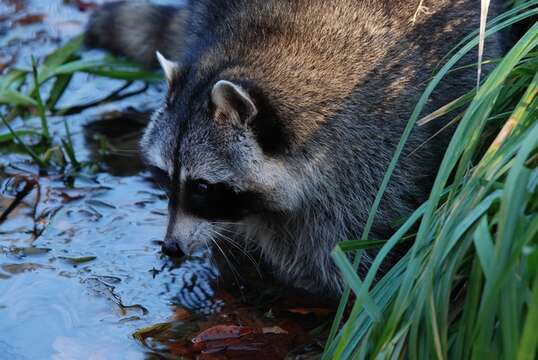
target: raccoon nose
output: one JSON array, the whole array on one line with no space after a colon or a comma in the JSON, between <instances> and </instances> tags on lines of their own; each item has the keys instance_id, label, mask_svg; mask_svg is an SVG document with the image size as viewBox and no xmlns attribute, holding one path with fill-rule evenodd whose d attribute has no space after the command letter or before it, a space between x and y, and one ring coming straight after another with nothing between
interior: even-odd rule
<instances>
[{"instance_id":1,"label":"raccoon nose","mask_svg":"<svg viewBox=\"0 0 538 360\"><path fill-rule=\"evenodd\" d=\"M168 256L177 258L185 256L185 253L182 251L177 242L169 242L165 241L162 246L162 252L166 255Z\"/></svg>"}]
</instances>

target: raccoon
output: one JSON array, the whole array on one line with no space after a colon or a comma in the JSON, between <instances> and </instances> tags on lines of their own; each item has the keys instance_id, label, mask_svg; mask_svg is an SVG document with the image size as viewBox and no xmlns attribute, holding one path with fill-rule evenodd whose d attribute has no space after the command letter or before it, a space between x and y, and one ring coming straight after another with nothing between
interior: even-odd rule
<instances>
[{"instance_id":1,"label":"raccoon","mask_svg":"<svg viewBox=\"0 0 538 360\"><path fill-rule=\"evenodd\" d=\"M122 2L106 5L91 16L86 35L87 43L128 57L150 67L160 63L168 84L168 91L145 131L140 146L146 160L169 194L169 222L162 251L173 257L230 240L259 253L280 280L313 293L338 296L345 285L329 253L340 240L359 239L371 206L411 112L440 60L465 36L479 27L480 3L473 0L197 0L178 8L138 2ZM370 237L385 240L393 233L393 223L404 218L426 199L452 130L437 133L446 123L446 118L414 129L384 195ZM476 68L465 68L450 74L436 89L424 110L427 114L466 92L476 84ZM502 37L493 36L486 43L486 57L501 56L503 47ZM375 253L368 253L361 258L360 275L365 273ZM460 65L476 62L476 53L467 55ZM500 12L500 5L492 1L490 17ZM399 258L396 252L387 266Z\"/></svg>"}]
</instances>

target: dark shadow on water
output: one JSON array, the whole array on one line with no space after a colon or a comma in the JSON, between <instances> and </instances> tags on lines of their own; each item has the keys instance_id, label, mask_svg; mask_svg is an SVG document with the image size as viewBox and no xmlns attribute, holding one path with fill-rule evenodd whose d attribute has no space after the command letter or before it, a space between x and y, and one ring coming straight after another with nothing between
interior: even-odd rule
<instances>
[{"instance_id":1,"label":"dark shadow on water","mask_svg":"<svg viewBox=\"0 0 538 360\"><path fill-rule=\"evenodd\" d=\"M90 153L90 161L101 165L104 171L115 176L131 176L136 175L145 169L138 150L138 146L143 129L147 123L150 115L150 112L139 112L135 110L128 110L124 112L116 111L104 114L100 119L90 122L84 126L84 134L86 145Z\"/></svg>"}]
</instances>

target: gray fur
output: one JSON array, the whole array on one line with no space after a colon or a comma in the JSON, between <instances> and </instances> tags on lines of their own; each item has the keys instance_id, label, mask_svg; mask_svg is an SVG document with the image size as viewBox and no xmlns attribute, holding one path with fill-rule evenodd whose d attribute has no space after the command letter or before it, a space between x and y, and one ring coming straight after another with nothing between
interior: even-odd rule
<instances>
[{"instance_id":1,"label":"gray fur","mask_svg":"<svg viewBox=\"0 0 538 360\"><path fill-rule=\"evenodd\" d=\"M148 162L165 170L172 178L177 194L184 192L186 179L203 179L211 183L226 183L238 191L251 191L262 195L264 211L247 215L232 223L198 218L187 221L180 201L171 202L167 242L178 242L187 252L214 241L239 240L248 248L257 249L282 279L313 292L340 294L343 284L329 253L339 241L359 238L376 193L407 121L438 61L466 35L478 28L480 4L473 0L428 0L424 2L429 12L420 14L412 22L419 0L376 1L372 0L199 0L176 12L167 14L168 22L152 22L164 8L125 4L96 12L90 25L91 43L123 53L147 65L156 49L178 62L179 69L161 109L156 112L141 144ZM382 201L371 236L385 240L392 232L391 223L404 217L426 199L451 132L447 130L432 141L427 140L446 123L447 119L414 129ZM441 83L426 106L425 113L432 111L461 95L475 84L476 69L466 69L452 74ZM222 104L210 96L214 87L222 79L245 90L245 98L231 92ZM486 43L487 57L498 56L502 53L500 38L495 36ZM257 107L253 120L244 119L240 109L251 100ZM261 139L273 130L273 125L282 131L262 144ZM477 61L474 53L466 57L460 65ZM102 19L112 19L111 31L102 25ZM371 258L365 257L360 273L367 270ZM493 3L490 16L497 14L500 6ZM268 132L260 135L255 125Z\"/></svg>"}]
</instances>

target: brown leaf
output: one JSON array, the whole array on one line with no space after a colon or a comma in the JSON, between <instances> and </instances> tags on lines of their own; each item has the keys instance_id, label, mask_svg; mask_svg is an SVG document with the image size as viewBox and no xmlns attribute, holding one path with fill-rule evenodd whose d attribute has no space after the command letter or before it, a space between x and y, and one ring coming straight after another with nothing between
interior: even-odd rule
<instances>
[{"instance_id":1,"label":"brown leaf","mask_svg":"<svg viewBox=\"0 0 538 360\"><path fill-rule=\"evenodd\" d=\"M86 263L94 260L98 258L95 256L72 257L61 256L58 257L72 265L78 265Z\"/></svg>"},{"instance_id":2,"label":"brown leaf","mask_svg":"<svg viewBox=\"0 0 538 360\"><path fill-rule=\"evenodd\" d=\"M83 192L77 191L69 191L71 192L65 191L63 191L59 194L62 199L63 203L68 203L83 198L85 194Z\"/></svg>"},{"instance_id":3,"label":"brown leaf","mask_svg":"<svg viewBox=\"0 0 538 360\"><path fill-rule=\"evenodd\" d=\"M293 313L302 315L306 315L313 314L319 316L326 316L330 315L333 311L332 309L324 308L288 308L287 311Z\"/></svg>"},{"instance_id":4,"label":"brown leaf","mask_svg":"<svg viewBox=\"0 0 538 360\"><path fill-rule=\"evenodd\" d=\"M197 359L213 360L228 359L249 359L266 360L280 359L284 358L289 350L291 343L290 337L285 334L271 334L251 333L241 337L205 342L205 347Z\"/></svg>"},{"instance_id":5,"label":"brown leaf","mask_svg":"<svg viewBox=\"0 0 538 360\"><path fill-rule=\"evenodd\" d=\"M80 0L64 0L64 4L68 4L73 5L77 7L79 11L84 12L86 11L95 9L97 6L97 4L92 2L87 2Z\"/></svg>"},{"instance_id":6,"label":"brown leaf","mask_svg":"<svg viewBox=\"0 0 538 360\"><path fill-rule=\"evenodd\" d=\"M288 332L280 327L278 326L273 326L271 327L266 327L262 328L262 333L265 334L288 334Z\"/></svg>"},{"instance_id":7,"label":"brown leaf","mask_svg":"<svg viewBox=\"0 0 538 360\"><path fill-rule=\"evenodd\" d=\"M40 269L54 269L52 266L39 264L35 263L22 263L18 264L5 264L1 266L2 269L7 272L11 274L19 274L28 271L34 271Z\"/></svg>"},{"instance_id":8,"label":"brown leaf","mask_svg":"<svg viewBox=\"0 0 538 360\"><path fill-rule=\"evenodd\" d=\"M44 15L42 14L28 14L16 20L15 23L21 25L28 25L33 24L38 22L42 22Z\"/></svg>"},{"instance_id":9,"label":"brown leaf","mask_svg":"<svg viewBox=\"0 0 538 360\"><path fill-rule=\"evenodd\" d=\"M217 325L203 331L199 334L193 339L193 343L204 342L216 340L228 339L233 338L238 338L245 335L250 334L255 332L255 329L251 328L234 325Z\"/></svg>"},{"instance_id":10,"label":"brown leaf","mask_svg":"<svg viewBox=\"0 0 538 360\"><path fill-rule=\"evenodd\" d=\"M139 329L132 335L134 338L143 343L145 343L145 340L150 337L153 337L171 328L172 325L169 323L159 323L148 327Z\"/></svg>"}]
</instances>

